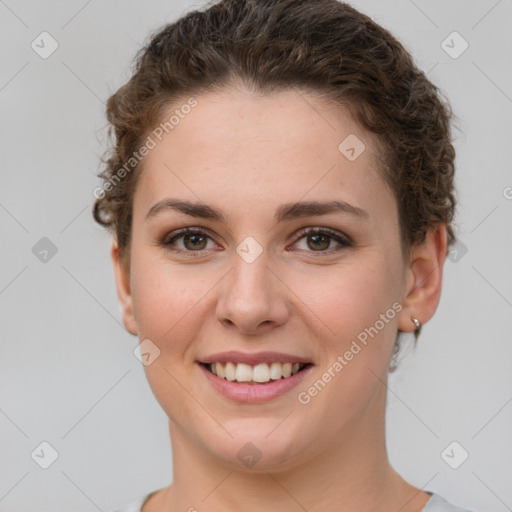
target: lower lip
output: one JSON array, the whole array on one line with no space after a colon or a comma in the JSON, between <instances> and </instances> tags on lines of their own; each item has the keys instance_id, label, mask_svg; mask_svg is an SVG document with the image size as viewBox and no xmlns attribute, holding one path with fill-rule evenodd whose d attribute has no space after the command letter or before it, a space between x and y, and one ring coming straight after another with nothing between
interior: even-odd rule
<instances>
[{"instance_id":1,"label":"lower lip","mask_svg":"<svg viewBox=\"0 0 512 512\"><path fill-rule=\"evenodd\" d=\"M213 387L219 392L225 396L235 401L243 403L253 403L267 401L282 395L298 385L314 366L312 364L295 374L287 378L271 381L265 384L253 384L239 383L221 378L210 372L203 364L199 364L200 368Z\"/></svg>"}]
</instances>

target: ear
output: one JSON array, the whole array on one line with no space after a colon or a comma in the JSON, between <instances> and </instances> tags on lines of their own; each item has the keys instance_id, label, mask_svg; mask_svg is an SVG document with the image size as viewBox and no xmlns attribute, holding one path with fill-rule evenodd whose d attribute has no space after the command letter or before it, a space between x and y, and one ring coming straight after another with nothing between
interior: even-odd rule
<instances>
[{"instance_id":1,"label":"ear","mask_svg":"<svg viewBox=\"0 0 512 512\"><path fill-rule=\"evenodd\" d=\"M128 332L134 335L137 335L137 327L134 315L132 295L131 294L129 272L126 268L121 257L121 253L116 239L114 237L111 250L111 255L114 271L118 297L122 313L123 323Z\"/></svg>"},{"instance_id":2,"label":"ear","mask_svg":"<svg viewBox=\"0 0 512 512\"><path fill-rule=\"evenodd\" d=\"M403 308L398 319L398 327L402 332L414 332L415 326L410 317L415 317L423 324L429 321L434 314L439 303L442 286L443 268L444 262L447 255L447 232L445 224L441 224L428 231L424 242L412 249L411 254L406 270L405 288L403 302Z\"/></svg>"}]
</instances>

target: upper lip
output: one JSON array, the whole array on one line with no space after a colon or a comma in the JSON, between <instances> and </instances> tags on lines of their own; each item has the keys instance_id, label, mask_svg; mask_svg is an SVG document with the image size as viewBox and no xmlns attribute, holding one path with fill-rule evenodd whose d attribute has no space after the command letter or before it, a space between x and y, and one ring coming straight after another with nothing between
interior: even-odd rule
<instances>
[{"instance_id":1,"label":"upper lip","mask_svg":"<svg viewBox=\"0 0 512 512\"><path fill-rule=\"evenodd\" d=\"M264 363L280 362L284 363L288 362L293 363L311 363L311 361L306 358L300 356L279 352L268 352L247 353L236 351L226 351L228 352L223 352L212 354L203 358L199 362L207 364L211 363L220 362L225 363L229 362L238 363L243 363L253 365Z\"/></svg>"}]
</instances>

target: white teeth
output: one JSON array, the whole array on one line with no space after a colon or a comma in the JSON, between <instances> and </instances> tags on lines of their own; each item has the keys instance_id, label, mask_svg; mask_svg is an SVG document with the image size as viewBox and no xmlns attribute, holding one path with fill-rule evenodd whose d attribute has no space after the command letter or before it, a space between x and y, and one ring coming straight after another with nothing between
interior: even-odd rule
<instances>
[{"instance_id":1,"label":"white teeth","mask_svg":"<svg viewBox=\"0 0 512 512\"><path fill-rule=\"evenodd\" d=\"M254 365L252 379L256 382L266 382L270 380L270 372L269 368L267 364L259 364L255 366Z\"/></svg>"},{"instance_id":2,"label":"white teeth","mask_svg":"<svg viewBox=\"0 0 512 512\"><path fill-rule=\"evenodd\" d=\"M252 367L249 365L241 363L238 363L236 366L235 377L238 382L248 382L252 380Z\"/></svg>"},{"instance_id":3,"label":"white teeth","mask_svg":"<svg viewBox=\"0 0 512 512\"><path fill-rule=\"evenodd\" d=\"M271 363L270 366L266 363L261 363L253 366L243 363L236 364L232 362L223 363L219 362L215 362L208 365L211 372L219 377L230 381L266 383L272 380L278 380L282 378L287 378L297 373L304 365L300 363L292 363L288 362L284 363L276 362Z\"/></svg>"},{"instance_id":4,"label":"white teeth","mask_svg":"<svg viewBox=\"0 0 512 512\"><path fill-rule=\"evenodd\" d=\"M213 373L220 377L224 379L225 375L224 369L221 363L217 362L217 363L212 364L212 367L215 367L216 371L216 372Z\"/></svg>"},{"instance_id":5,"label":"white teeth","mask_svg":"<svg viewBox=\"0 0 512 512\"><path fill-rule=\"evenodd\" d=\"M225 371L225 378L230 381L234 381L236 377L236 367L234 363L230 362L227 362L225 366L224 373Z\"/></svg>"},{"instance_id":6,"label":"white teeth","mask_svg":"<svg viewBox=\"0 0 512 512\"><path fill-rule=\"evenodd\" d=\"M282 376L282 367L280 363L275 363L275 362L271 364L270 369L270 378L275 380L276 379L280 379Z\"/></svg>"}]
</instances>

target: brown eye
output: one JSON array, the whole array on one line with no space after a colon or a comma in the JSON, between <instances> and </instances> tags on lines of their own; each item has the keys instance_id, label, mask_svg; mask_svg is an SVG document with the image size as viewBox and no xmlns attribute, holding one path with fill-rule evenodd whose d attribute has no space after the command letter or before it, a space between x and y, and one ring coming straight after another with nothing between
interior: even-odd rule
<instances>
[{"instance_id":1,"label":"brown eye","mask_svg":"<svg viewBox=\"0 0 512 512\"><path fill-rule=\"evenodd\" d=\"M206 248L207 239L208 237L202 235L197 233L193 234L187 234L183 236L183 243L186 248L190 250L201 250Z\"/></svg>"},{"instance_id":2,"label":"brown eye","mask_svg":"<svg viewBox=\"0 0 512 512\"><path fill-rule=\"evenodd\" d=\"M172 233L166 237L161 241L161 245L176 252L187 253L192 253L196 252L198 253L204 250L214 248L216 245L210 236L205 232L201 230L187 228L173 234ZM209 240L212 245L208 246Z\"/></svg>"},{"instance_id":3,"label":"brown eye","mask_svg":"<svg viewBox=\"0 0 512 512\"><path fill-rule=\"evenodd\" d=\"M308 244L308 248L309 247L314 250L323 250L328 248L330 244L331 239L327 236L322 234L307 235Z\"/></svg>"},{"instance_id":4,"label":"brown eye","mask_svg":"<svg viewBox=\"0 0 512 512\"><path fill-rule=\"evenodd\" d=\"M298 249L303 251L310 252L325 253L330 254L341 250L346 247L352 247L353 244L349 238L345 235L336 231L325 228L319 228L313 229L305 229L300 232L296 241L293 245L297 246ZM301 242L304 238L305 242L301 246ZM337 247L330 247L334 244L337 244Z\"/></svg>"}]
</instances>

